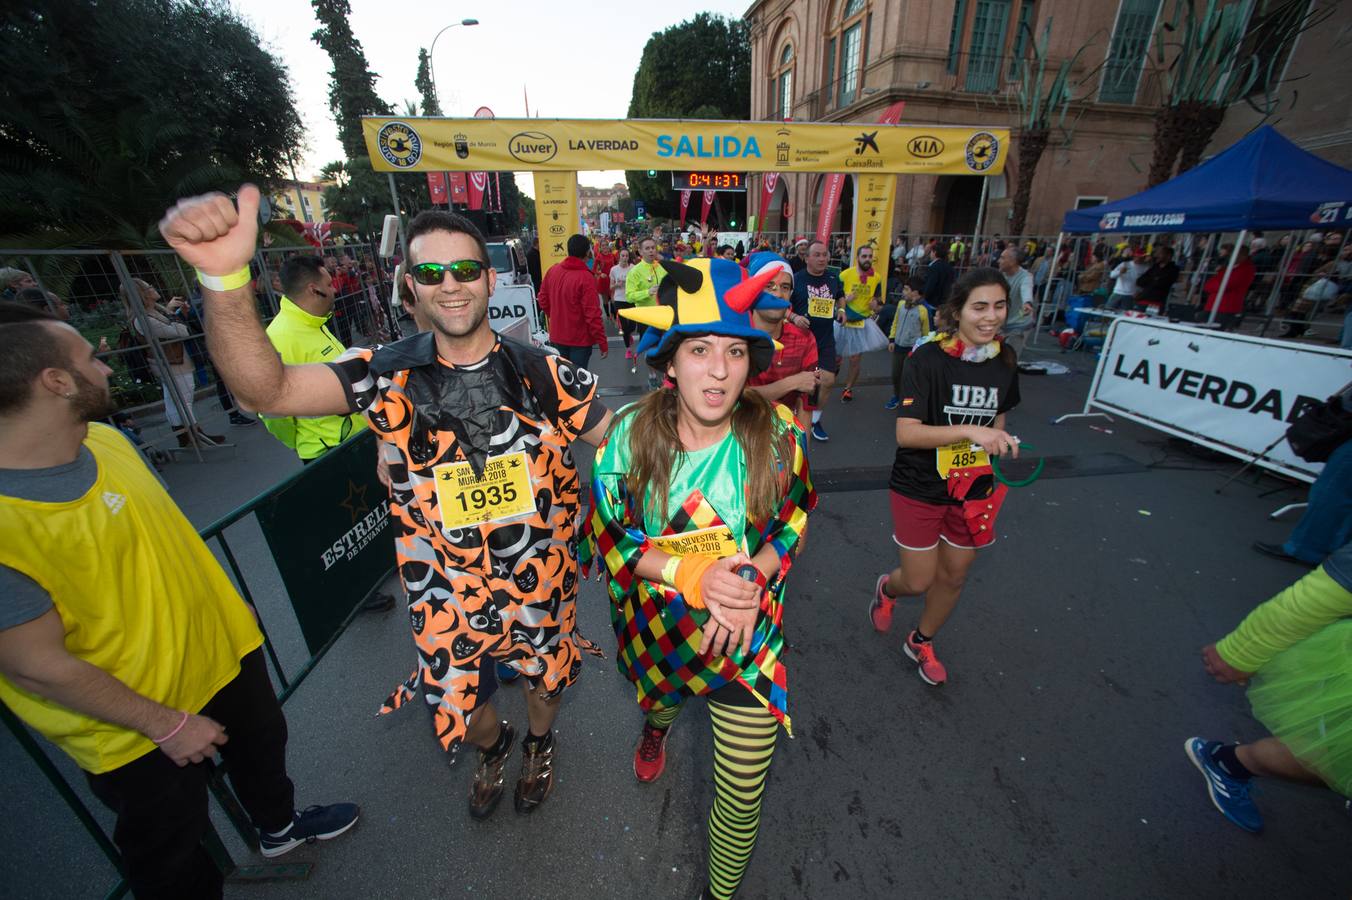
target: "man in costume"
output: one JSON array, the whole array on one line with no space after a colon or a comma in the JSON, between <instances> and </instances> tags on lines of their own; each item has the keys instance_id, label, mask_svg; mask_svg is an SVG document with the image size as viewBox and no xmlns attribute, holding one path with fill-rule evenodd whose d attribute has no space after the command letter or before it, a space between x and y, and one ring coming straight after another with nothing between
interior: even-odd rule
<instances>
[{"instance_id":1,"label":"man in costume","mask_svg":"<svg viewBox=\"0 0 1352 900\"><path fill-rule=\"evenodd\" d=\"M687 697L706 696L713 726L715 797L709 820L708 879L703 896L723 900L735 894L749 862L759 826L761 800L779 723L790 729L782 626L786 575L816 499L807 469L805 434L788 409L744 389L748 378L771 364L775 342L751 324L746 311L755 303L784 308L784 300L761 293L778 268L748 279L740 265L721 259L702 259L686 264L664 263L667 273L654 308L624 311L649 326L645 348L649 364L665 376L667 384L621 412L595 463L589 547L605 564L621 672L635 684L638 702L646 715L633 765L639 781L654 782L664 771L666 736Z\"/></svg>"},{"instance_id":2,"label":"man in costume","mask_svg":"<svg viewBox=\"0 0 1352 900\"><path fill-rule=\"evenodd\" d=\"M748 386L769 401L785 404L796 416L800 415L805 398L820 386L823 374L819 369L816 343L810 331L789 320L790 310L779 301L788 301L793 292L793 271L787 260L775 253L764 251L750 255L747 268L751 275L757 275L768 269L775 273L765 287L761 297L753 307L751 317L753 326L767 333L776 343L776 350L770 365L762 372L749 379Z\"/></svg>"},{"instance_id":3,"label":"man in costume","mask_svg":"<svg viewBox=\"0 0 1352 900\"><path fill-rule=\"evenodd\" d=\"M596 377L561 358L495 335L486 317L495 276L482 235L464 218L446 212L424 211L409 225L407 282L431 329L385 347L351 349L334 364L284 366L266 340L244 278L256 242L258 190L247 185L239 191L239 212L224 195L214 194L181 201L159 226L170 246L197 269L211 321L208 341L226 379L246 404L268 414L302 416L364 412L389 461L397 558L418 655L416 671L385 702L382 713L400 707L422 687L440 744L449 752L466 740L480 749L468 805L475 818L490 815L503 794L503 771L517 734L491 704L498 662L523 675L529 726L515 798L517 812L530 812L545 801L553 787L554 721L562 693L581 673L580 649L592 649L575 634L576 546L579 483L570 447L578 438L598 443L611 417L596 395Z\"/></svg>"}]
</instances>

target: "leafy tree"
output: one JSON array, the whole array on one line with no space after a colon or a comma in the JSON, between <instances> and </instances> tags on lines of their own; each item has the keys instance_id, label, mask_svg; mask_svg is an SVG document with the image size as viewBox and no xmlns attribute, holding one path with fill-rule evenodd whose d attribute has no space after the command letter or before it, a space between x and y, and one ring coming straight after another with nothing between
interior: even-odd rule
<instances>
[{"instance_id":1,"label":"leafy tree","mask_svg":"<svg viewBox=\"0 0 1352 900\"><path fill-rule=\"evenodd\" d=\"M747 120L750 116L750 41L746 22L700 12L694 18L652 35L645 47L635 76L628 113L629 118L686 118ZM625 174L632 198L645 202L650 215L673 216L678 209L678 201L671 187L670 171L658 171L650 178L647 171L630 171Z\"/></svg>"},{"instance_id":2,"label":"leafy tree","mask_svg":"<svg viewBox=\"0 0 1352 900\"><path fill-rule=\"evenodd\" d=\"M161 244L155 223L179 197L212 189L232 190L245 178L268 184L284 178L284 163L303 135L282 64L260 47L258 37L224 3L165 0L123 0L115 5L88 0L49 0L40 5L9 4L0 13L0 46L6 47L6 62L0 73L6 103L0 105L0 240L11 246L147 247Z\"/></svg>"},{"instance_id":3,"label":"leafy tree","mask_svg":"<svg viewBox=\"0 0 1352 900\"><path fill-rule=\"evenodd\" d=\"M339 137L348 160L354 161L367 155L360 120L362 115L391 115L391 107L380 98L375 89L375 74L370 71L361 45L352 32L349 21L351 10L349 0L310 0L320 27L312 35L312 39L328 53L333 65L329 95L330 108L337 122Z\"/></svg>"},{"instance_id":4,"label":"leafy tree","mask_svg":"<svg viewBox=\"0 0 1352 900\"><path fill-rule=\"evenodd\" d=\"M384 216L391 212L391 202L387 173L374 171L370 158L363 155L354 159L329 163L321 169L320 180L337 182L324 190L323 199L332 219L355 225L360 235L369 236L380 231ZM425 173L394 173L396 190L399 197L401 214L410 217L430 205Z\"/></svg>"},{"instance_id":5,"label":"leafy tree","mask_svg":"<svg viewBox=\"0 0 1352 900\"><path fill-rule=\"evenodd\" d=\"M418 66L414 84L422 99L423 114L427 116L441 116L442 112L440 107L435 85L431 78L429 56L427 48L419 48Z\"/></svg>"}]
</instances>

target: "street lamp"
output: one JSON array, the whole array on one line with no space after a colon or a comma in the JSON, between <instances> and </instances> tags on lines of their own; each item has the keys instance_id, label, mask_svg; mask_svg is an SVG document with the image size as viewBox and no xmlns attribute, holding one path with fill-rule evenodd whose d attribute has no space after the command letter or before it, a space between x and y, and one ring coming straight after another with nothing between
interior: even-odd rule
<instances>
[{"instance_id":1,"label":"street lamp","mask_svg":"<svg viewBox=\"0 0 1352 900\"><path fill-rule=\"evenodd\" d=\"M479 20L472 18L466 18L459 22L451 23L440 30L434 37L428 54L429 70L429 75L432 82L433 89L440 96L435 77L434 56L435 45L438 38L449 29L459 26L475 26L479 24Z\"/></svg>"}]
</instances>

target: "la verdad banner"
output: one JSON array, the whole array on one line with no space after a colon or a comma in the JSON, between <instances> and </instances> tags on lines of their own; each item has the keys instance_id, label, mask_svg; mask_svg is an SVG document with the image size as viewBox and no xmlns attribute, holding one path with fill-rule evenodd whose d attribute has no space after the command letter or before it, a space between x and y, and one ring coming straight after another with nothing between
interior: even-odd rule
<instances>
[{"instance_id":1,"label":"la verdad banner","mask_svg":"<svg viewBox=\"0 0 1352 900\"><path fill-rule=\"evenodd\" d=\"M1259 459L1308 406L1321 402L1352 382L1352 351L1230 334L1146 319L1120 317L1109 328L1086 408L1096 408L1302 480L1313 481L1324 466L1297 458L1283 439Z\"/></svg>"},{"instance_id":2,"label":"la verdad banner","mask_svg":"<svg viewBox=\"0 0 1352 900\"><path fill-rule=\"evenodd\" d=\"M1009 128L696 120L598 120L476 119L363 117L362 126L368 152L376 171L558 171L672 169L690 170L993 175L1002 173L1009 152Z\"/></svg>"}]
</instances>

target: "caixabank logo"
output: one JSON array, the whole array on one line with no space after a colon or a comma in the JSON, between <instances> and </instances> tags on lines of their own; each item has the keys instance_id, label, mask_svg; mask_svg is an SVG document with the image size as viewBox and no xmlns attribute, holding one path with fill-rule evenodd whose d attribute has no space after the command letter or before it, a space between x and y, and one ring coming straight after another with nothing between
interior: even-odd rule
<instances>
[{"instance_id":1,"label":"caixabank logo","mask_svg":"<svg viewBox=\"0 0 1352 900\"><path fill-rule=\"evenodd\" d=\"M999 139L994 135L985 131L974 134L968 141L965 148L965 161L970 170L977 172L984 172L993 167L999 156Z\"/></svg>"},{"instance_id":2,"label":"caixabank logo","mask_svg":"<svg viewBox=\"0 0 1352 900\"><path fill-rule=\"evenodd\" d=\"M411 126L403 122L395 121L384 124L378 133L377 144L382 157L392 166L405 169L415 167L420 160L422 149L422 141Z\"/></svg>"}]
</instances>

